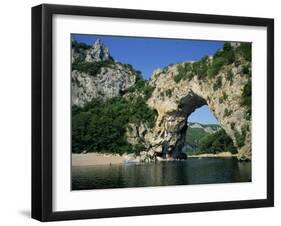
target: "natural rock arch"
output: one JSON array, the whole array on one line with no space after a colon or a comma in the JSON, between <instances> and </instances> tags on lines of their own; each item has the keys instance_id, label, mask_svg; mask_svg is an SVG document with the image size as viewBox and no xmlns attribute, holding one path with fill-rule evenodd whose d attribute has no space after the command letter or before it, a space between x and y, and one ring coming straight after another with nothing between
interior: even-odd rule
<instances>
[{"instance_id":1,"label":"natural rock arch","mask_svg":"<svg viewBox=\"0 0 281 226\"><path fill-rule=\"evenodd\" d=\"M141 75L130 65L117 62L111 57L107 48L98 39L91 47L72 40L72 106L81 107L95 99L101 99L105 100L114 97L121 96L128 99L127 92L134 98L142 97L146 102L157 114L154 128L148 128L145 122L134 122L135 124L128 123L126 137L129 144L141 146L141 150L151 157L158 155L171 155L176 158L180 158L181 153L180 149L183 135L186 130L187 117L197 108L207 104L218 120L220 125L232 139L234 143L238 148L238 159L251 159L251 52L251 43L225 43L222 49L218 50L213 56L205 57L198 61L172 65L160 70L156 70L153 74L151 80L141 83L145 84L149 83L149 92L142 92L135 88ZM150 91L154 88L151 97Z\"/></svg>"},{"instance_id":2,"label":"natural rock arch","mask_svg":"<svg viewBox=\"0 0 281 226\"><path fill-rule=\"evenodd\" d=\"M232 139L236 147L238 147L238 158L244 160L251 159L251 122L249 118L246 107L241 106L241 101L243 89L248 82L249 78L243 74L243 65L237 65L233 64L224 66L216 76L212 78L198 79L198 75L189 80L188 79L175 82L174 77L178 72L178 65L169 66L164 72L160 70L154 72L150 84L155 87L151 97L147 102L149 106L157 111L157 118L154 128L148 129L143 125L136 129L138 134L145 143L148 152L152 155L164 155L168 154L176 158L181 158L181 147L186 129L187 125L187 119L192 112L204 105L208 105L214 115L218 120L220 125ZM232 73L233 79L228 79L228 73ZM129 141L132 140L132 136L129 136Z\"/></svg>"}]
</instances>

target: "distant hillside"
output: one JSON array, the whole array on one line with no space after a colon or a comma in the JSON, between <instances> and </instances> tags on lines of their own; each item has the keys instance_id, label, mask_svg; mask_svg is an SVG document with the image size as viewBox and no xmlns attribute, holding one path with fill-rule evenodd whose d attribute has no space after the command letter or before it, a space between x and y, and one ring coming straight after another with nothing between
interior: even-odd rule
<instances>
[{"instance_id":1,"label":"distant hillside","mask_svg":"<svg viewBox=\"0 0 281 226\"><path fill-rule=\"evenodd\" d=\"M190 151L196 151L200 143L200 139L201 140L205 137L216 132L220 130L222 128L218 125L214 124L204 124L191 122L189 123L188 124L188 128L186 134L185 142L186 144L184 150L185 148L187 152Z\"/></svg>"},{"instance_id":2,"label":"distant hillside","mask_svg":"<svg viewBox=\"0 0 281 226\"><path fill-rule=\"evenodd\" d=\"M189 123L188 124L188 128L186 134L185 140L185 144L183 150L185 153L190 154L208 153L213 152L227 151L236 152L236 148L234 147L232 142L220 125L214 124Z\"/></svg>"},{"instance_id":3,"label":"distant hillside","mask_svg":"<svg viewBox=\"0 0 281 226\"><path fill-rule=\"evenodd\" d=\"M216 132L220 129L222 128L217 124L203 124L195 122L189 122L188 125L189 128L202 130L206 133L211 134Z\"/></svg>"}]
</instances>

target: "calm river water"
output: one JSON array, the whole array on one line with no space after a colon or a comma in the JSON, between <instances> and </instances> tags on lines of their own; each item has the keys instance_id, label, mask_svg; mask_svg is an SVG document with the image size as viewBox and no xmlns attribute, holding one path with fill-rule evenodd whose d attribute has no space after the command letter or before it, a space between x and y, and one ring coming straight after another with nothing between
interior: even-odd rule
<instances>
[{"instance_id":1,"label":"calm river water","mask_svg":"<svg viewBox=\"0 0 281 226\"><path fill-rule=\"evenodd\" d=\"M72 190L97 189L114 188L137 187L157 186L180 185L203 184L219 183L250 182L251 180L251 162L241 162L234 158L205 158L199 159L195 158L191 158L183 161L176 161L136 164L105 165L97 166L78 166L72 167Z\"/></svg>"}]
</instances>

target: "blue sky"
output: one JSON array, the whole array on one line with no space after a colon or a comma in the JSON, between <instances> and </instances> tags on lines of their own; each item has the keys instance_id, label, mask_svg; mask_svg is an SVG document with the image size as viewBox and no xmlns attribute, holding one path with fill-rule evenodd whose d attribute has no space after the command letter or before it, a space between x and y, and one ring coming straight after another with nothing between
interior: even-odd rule
<instances>
[{"instance_id":1,"label":"blue sky","mask_svg":"<svg viewBox=\"0 0 281 226\"><path fill-rule=\"evenodd\" d=\"M162 68L170 64L173 64L185 61L196 60L200 59L205 56L213 55L217 50L223 46L223 42L215 41L191 40L168 39L132 37L113 36L95 35L83 35L73 34L72 37L76 41L85 43L91 45L99 38L109 49L111 55L114 59L123 63L129 63L136 69L141 71L144 78L149 79L153 71L158 68ZM189 121L205 123L218 123L214 116L212 114L207 106L198 109L189 117Z\"/></svg>"},{"instance_id":2,"label":"blue sky","mask_svg":"<svg viewBox=\"0 0 281 226\"><path fill-rule=\"evenodd\" d=\"M217 120L214 116L213 114L207 105L205 105L200 108L196 109L188 118L188 122L199 122L203 124L219 124Z\"/></svg>"},{"instance_id":3,"label":"blue sky","mask_svg":"<svg viewBox=\"0 0 281 226\"><path fill-rule=\"evenodd\" d=\"M92 45L98 37L109 49L111 55L114 59L123 63L127 63L132 64L134 68L141 71L145 79L149 79L153 71L158 68L162 68L172 63L177 63L192 60L197 60L207 55L213 55L218 49L222 47L223 43L224 42L212 41L186 40L170 39L125 37L115 36L91 35L71 35L77 41Z\"/></svg>"}]
</instances>

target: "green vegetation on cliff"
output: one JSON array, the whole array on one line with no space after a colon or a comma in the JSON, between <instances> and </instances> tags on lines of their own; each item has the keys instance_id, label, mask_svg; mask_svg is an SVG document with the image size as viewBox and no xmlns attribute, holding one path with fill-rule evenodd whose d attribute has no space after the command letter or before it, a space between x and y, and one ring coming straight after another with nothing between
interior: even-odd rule
<instances>
[{"instance_id":1,"label":"green vegetation on cliff","mask_svg":"<svg viewBox=\"0 0 281 226\"><path fill-rule=\"evenodd\" d=\"M199 144L198 149L199 153L217 153L226 151L230 151L232 153L237 153L237 149L234 145L232 140L226 133L223 129L222 129L217 132L213 134L211 134L203 138L202 139Z\"/></svg>"},{"instance_id":2,"label":"green vegetation on cliff","mask_svg":"<svg viewBox=\"0 0 281 226\"><path fill-rule=\"evenodd\" d=\"M90 151L101 152L106 152L124 154L122 153L137 152L143 150L143 146L141 144L133 146L127 142L126 132L129 122L138 125L143 122L148 128L152 128L154 125L156 117L156 113L146 104L146 99L149 98L153 89L144 81L140 80L131 91L136 91L140 92L144 95L128 95L128 97L115 97L104 101L99 99L95 99L83 107L74 106L72 109L72 151L75 153L79 153L83 151L92 152Z\"/></svg>"},{"instance_id":3,"label":"green vegetation on cliff","mask_svg":"<svg viewBox=\"0 0 281 226\"><path fill-rule=\"evenodd\" d=\"M201 139L209 135L203 128L188 128L186 134L185 142L189 144L190 145L195 149L197 148L199 144Z\"/></svg>"},{"instance_id":4,"label":"green vegetation on cliff","mask_svg":"<svg viewBox=\"0 0 281 226\"><path fill-rule=\"evenodd\" d=\"M214 55L211 63L207 73L210 78L211 78L217 75L220 70L223 66L224 65L232 64L235 60L236 56L235 55L235 50L231 45L230 43L225 43L222 49L216 53Z\"/></svg>"},{"instance_id":5,"label":"green vegetation on cliff","mask_svg":"<svg viewBox=\"0 0 281 226\"><path fill-rule=\"evenodd\" d=\"M237 49L237 53L245 59L245 60L250 61L251 61L251 57L252 47L251 43L241 43Z\"/></svg>"},{"instance_id":6,"label":"green vegetation on cliff","mask_svg":"<svg viewBox=\"0 0 281 226\"><path fill-rule=\"evenodd\" d=\"M102 67L108 67L114 63L115 62L111 60L107 60L105 61L89 62L77 61L72 63L72 70L77 70L81 72L83 72L92 76L95 76L100 73Z\"/></svg>"},{"instance_id":7,"label":"green vegetation on cliff","mask_svg":"<svg viewBox=\"0 0 281 226\"><path fill-rule=\"evenodd\" d=\"M130 93L133 94L141 95L144 99L144 100L148 100L152 94L152 93L155 88L156 87L151 86L147 80L144 80L140 74L138 74L135 85L129 88L127 91L131 97L136 95L130 95Z\"/></svg>"},{"instance_id":8,"label":"green vegetation on cliff","mask_svg":"<svg viewBox=\"0 0 281 226\"><path fill-rule=\"evenodd\" d=\"M136 70L129 64L123 64L115 61L109 57L104 60L89 62L83 60L85 55L83 52L78 54L72 64L72 70L76 70L88 74L90 79L97 80L106 74L110 69L116 69L122 77L124 71L128 76L131 84L127 86L117 93L116 97L108 96L93 97L89 103L72 107L72 152L79 153L84 151L91 152L106 152L123 154L133 152L137 153L144 149L144 137L139 135L139 130L133 131L134 128L129 126L131 123L137 126L144 125L145 134L148 128L154 128L157 116L156 110L151 109L146 102L151 96L155 88L151 84L157 85L157 83L149 82L143 79L140 72ZM219 103L228 104L228 95L230 95L224 88L225 84L235 84L236 80L235 76L240 76L244 78L244 86L241 87L242 94L238 101L242 108L247 110L243 117L250 121L251 113L251 45L247 43L237 44L225 43L222 49L221 49L211 57L204 57L195 62L188 62L177 65L177 71L173 76L174 84L186 80L190 80L195 77L199 80L198 84L209 83L212 92L217 90L215 98L218 98ZM201 128L188 128L186 139L186 151L190 154L213 153L225 151L236 153L237 149L230 138L223 129L211 132ZM231 122L231 129L233 130L237 147L241 148L245 143L248 128L244 127L240 130L236 130L234 122ZM178 89L182 85L177 85L176 88L172 86L168 86L164 89L156 88L161 91L160 97L169 97L173 101L173 97L177 95ZM128 131L136 133L139 144L133 145L129 143L126 135ZM79 51L89 48L87 45L74 42L72 48ZM224 117L229 117L234 113L230 108L222 108ZM170 75L169 67L165 67L161 73L166 73ZM159 76L161 72L158 72L155 77ZM111 73L107 73L110 75L107 80L110 80ZM118 80L116 84L121 87ZM132 75L137 80L132 80ZM212 97L209 94L207 98ZM158 99L164 100L165 98Z\"/></svg>"},{"instance_id":9,"label":"green vegetation on cliff","mask_svg":"<svg viewBox=\"0 0 281 226\"><path fill-rule=\"evenodd\" d=\"M107 96L95 96L90 100L92 101L82 105L73 105L72 110L72 152L79 153L84 151L91 152L104 152L117 153L121 154L125 152L138 152L145 149L142 144L132 145L128 143L126 135L129 123L136 125L144 124L148 128L153 128L156 117L156 112L147 105L146 101L152 94L154 87L150 86L148 81L144 80L140 71L134 69L132 65L117 62L108 54L108 50L101 44L97 42L92 46L72 40L72 49L76 54L72 63L72 71L76 70L93 77L100 76L105 76L109 69L112 69L112 73L119 73L119 75L128 74L135 78L135 82L133 86L123 90L117 96L108 98ZM87 51L91 48L96 55L91 62L86 61ZM108 57L104 58L98 54L103 51L107 52ZM103 73L101 73L103 68Z\"/></svg>"},{"instance_id":10,"label":"green vegetation on cliff","mask_svg":"<svg viewBox=\"0 0 281 226\"><path fill-rule=\"evenodd\" d=\"M231 139L222 128L218 125L202 125L201 123L201 128L198 128L190 127L187 129L185 141L186 146L184 151L189 155L193 154L216 153L227 151L229 151L233 153L237 153L237 149L234 145L232 140ZM213 127L214 131L217 131L211 133L205 128L209 128Z\"/></svg>"},{"instance_id":11,"label":"green vegetation on cliff","mask_svg":"<svg viewBox=\"0 0 281 226\"><path fill-rule=\"evenodd\" d=\"M89 49L91 46L81 42L77 42L76 40L72 40L71 42L72 48L75 52L78 52L80 49L85 50Z\"/></svg>"},{"instance_id":12,"label":"green vegetation on cliff","mask_svg":"<svg viewBox=\"0 0 281 226\"><path fill-rule=\"evenodd\" d=\"M230 43L226 42L221 50L220 50L213 55L212 59L210 59L206 56L197 61L193 62L188 62L178 65L177 68L178 73L174 75L173 79L177 84L182 80L191 80L195 75L199 79L205 79L206 77L213 78L219 73L223 66L232 64L233 63L241 63L241 58L247 61L251 61L251 43L241 43L237 48L233 47ZM227 79L232 79L231 74L229 74Z\"/></svg>"},{"instance_id":13,"label":"green vegetation on cliff","mask_svg":"<svg viewBox=\"0 0 281 226\"><path fill-rule=\"evenodd\" d=\"M252 97L251 93L252 94L251 82L251 78L250 77L246 85L244 86L242 94L241 103L240 101L241 106L246 107L247 111L245 116L248 121L251 117L251 106L252 102L251 101Z\"/></svg>"}]
</instances>

